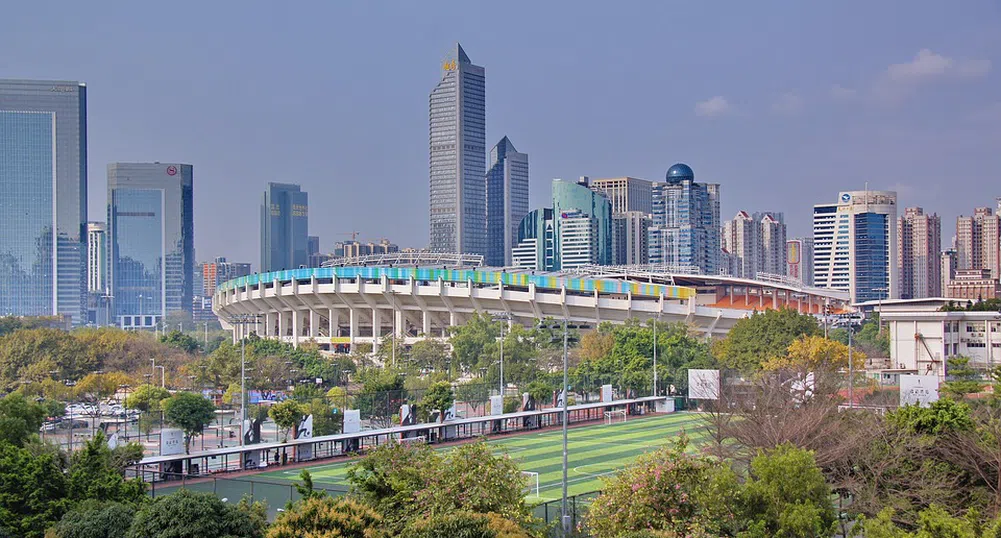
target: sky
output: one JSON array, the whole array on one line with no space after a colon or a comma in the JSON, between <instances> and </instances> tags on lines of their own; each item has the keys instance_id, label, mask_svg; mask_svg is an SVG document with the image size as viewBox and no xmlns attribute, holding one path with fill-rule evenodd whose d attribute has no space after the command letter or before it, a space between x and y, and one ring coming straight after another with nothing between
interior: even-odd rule
<instances>
[{"instance_id":1,"label":"sky","mask_svg":"<svg viewBox=\"0 0 1001 538\"><path fill-rule=\"evenodd\" d=\"M790 237L810 235L813 204L834 202L841 190L895 189L900 208L918 206L942 216L944 247L954 234L956 217L1001 197L1001 5L996 0L839 2L523 1L487 2L406 1L278 2L256 1L80 2L8 2L0 19L0 77L79 80L88 84L89 219L102 221L106 212L106 167L109 162L178 162L194 164L196 253L200 262L224 255L232 261L259 262L259 204L268 181L300 183L310 196L310 230L326 252L356 231L363 240L389 239L403 247L426 247L428 240L428 94L440 78L442 61L459 41L473 62L486 68L488 147L507 135L519 151L529 153L532 208L547 206L552 178L633 176L658 181L675 161L691 165L698 181L722 184L722 218L729 219L738 211L784 211Z\"/></svg>"}]
</instances>

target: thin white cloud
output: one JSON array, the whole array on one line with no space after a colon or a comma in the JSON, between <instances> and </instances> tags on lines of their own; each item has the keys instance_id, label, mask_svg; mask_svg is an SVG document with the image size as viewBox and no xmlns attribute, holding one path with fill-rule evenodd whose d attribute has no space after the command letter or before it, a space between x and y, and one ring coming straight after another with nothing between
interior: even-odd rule
<instances>
[{"instance_id":1,"label":"thin white cloud","mask_svg":"<svg viewBox=\"0 0 1001 538\"><path fill-rule=\"evenodd\" d=\"M915 91L919 85L935 80L948 79L976 78L986 76L991 70L991 61L986 59L956 59L934 52L929 49L922 49L908 62L890 65L875 82L872 89L872 97L879 101L892 104L900 101Z\"/></svg>"},{"instance_id":2,"label":"thin white cloud","mask_svg":"<svg viewBox=\"0 0 1001 538\"><path fill-rule=\"evenodd\" d=\"M696 115L704 117L717 117L726 114L733 108L723 96L715 96L707 100L698 102L695 104L695 111Z\"/></svg>"},{"instance_id":3,"label":"thin white cloud","mask_svg":"<svg viewBox=\"0 0 1001 538\"><path fill-rule=\"evenodd\" d=\"M836 100L849 100L855 98L859 92L857 90L850 88L844 87L840 85L835 85L831 88L830 93L831 97Z\"/></svg>"},{"instance_id":4,"label":"thin white cloud","mask_svg":"<svg viewBox=\"0 0 1001 538\"><path fill-rule=\"evenodd\" d=\"M804 99L795 92L787 92L779 97L772 105L772 111L779 114L793 115L802 111L804 107Z\"/></svg>"}]
</instances>

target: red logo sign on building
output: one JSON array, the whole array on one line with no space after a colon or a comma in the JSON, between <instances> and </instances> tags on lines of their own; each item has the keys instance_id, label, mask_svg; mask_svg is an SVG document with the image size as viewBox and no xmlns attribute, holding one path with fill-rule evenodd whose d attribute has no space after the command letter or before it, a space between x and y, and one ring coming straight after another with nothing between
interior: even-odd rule
<instances>
[{"instance_id":1,"label":"red logo sign on building","mask_svg":"<svg viewBox=\"0 0 1001 538\"><path fill-rule=\"evenodd\" d=\"M166 169L166 173L170 176L172 176L176 175L177 171L177 167L173 165L169 165Z\"/></svg>"}]
</instances>

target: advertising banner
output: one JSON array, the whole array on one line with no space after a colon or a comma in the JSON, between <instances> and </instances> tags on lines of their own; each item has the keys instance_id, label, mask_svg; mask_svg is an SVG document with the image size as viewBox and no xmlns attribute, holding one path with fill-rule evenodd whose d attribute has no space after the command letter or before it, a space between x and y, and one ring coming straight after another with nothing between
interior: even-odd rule
<instances>
[{"instance_id":1,"label":"advertising banner","mask_svg":"<svg viewBox=\"0 0 1001 538\"><path fill-rule=\"evenodd\" d=\"M905 374L900 376L900 405L917 405L923 407L929 407L931 403L939 400L939 377L935 375L909 375Z\"/></svg>"},{"instance_id":2,"label":"advertising banner","mask_svg":"<svg viewBox=\"0 0 1001 538\"><path fill-rule=\"evenodd\" d=\"M360 411L355 409L349 409L344 411L343 429L343 433L355 433L360 432L361 427L360 422Z\"/></svg>"},{"instance_id":3,"label":"advertising banner","mask_svg":"<svg viewBox=\"0 0 1001 538\"><path fill-rule=\"evenodd\" d=\"M308 415L298 424L295 439L311 439L313 436L313 415ZM308 444L306 445L297 445L296 450L296 455L297 461L305 461L313 459L313 446Z\"/></svg>"},{"instance_id":4,"label":"advertising banner","mask_svg":"<svg viewBox=\"0 0 1001 538\"><path fill-rule=\"evenodd\" d=\"M601 402L609 402L613 401L613 390L611 384L605 384L607 385L602 385L601 390Z\"/></svg>"},{"instance_id":5,"label":"advertising banner","mask_svg":"<svg viewBox=\"0 0 1001 538\"><path fill-rule=\"evenodd\" d=\"M702 400L718 400L720 393L720 374L719 370L711 369L688 369L689 399Z\"/></svg>"},{"instance_id":6,"label":"advertising banner","mask_svg":"<svg viewBox=\"0 0 1001 538\"><path fill-rule=\"evenodd\" d=\"M503 396L497 395L490 397L490 415L499 415L503 414Z\"/></svg>"}]
</instances>

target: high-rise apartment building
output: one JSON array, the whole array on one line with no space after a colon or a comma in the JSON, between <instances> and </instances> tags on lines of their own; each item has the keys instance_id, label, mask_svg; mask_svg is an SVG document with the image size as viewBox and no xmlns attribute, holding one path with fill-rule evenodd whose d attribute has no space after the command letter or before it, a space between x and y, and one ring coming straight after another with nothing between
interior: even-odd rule
<instances>
[{"instance_id":1,"label":"high-rise apartment building","mask_svg":"<svg viewBox=\"0 0 1001 538\"><path fill-rule=\"evenodd\" d=\"M123 328L153 327L171 312L191 311L193 293L194 245L193 214L193 169L191 165L174 163L113 163L108 165L108 213L107 230L110 247L109 279L114 303L114 319Z\"/></svg>"},{"instance_id":2,"label":"high-rise apartment building","mask_svg":"<svg viewBox=\"0 0 1001 538\"><path fill-rule=\"evenodd\" d=\"M491 165L486 175L486 211L487 241L486 264L497 267L511 265L512 250L517 241L518 226L529 210L529 168L528 155L517 151L506 135L490 152Z\"/></svg>"},{"instance_id":3,"label":"high-rise apartment building","mask_svg":"<svg viewBox=\"0 0 1001 538\"><path fill-rule=\"evenodd\" d=\"M367 255L386 254L400 252L398 245L392 243L387 239L382 239L377 243L372 242L364 243L354 240L339 242L335 243L333 255L334 258L354 258Z\"/></svg>"},{"instance_id":4,"label":"high-rise apartment building","mask_svg":"<svg viewBox=\"0 0 1001 538\"><path fill-rule=\"evenodd\" d=\"M443 63L441 80L429 95L430 203L430 250L437 252L453 252L487 255L486 196L485 192L486 152L485 69L473 64L460 45L456 44L455 49Z\"/></svg>"},{"instance_id":5,"label":"high-rise apartment building","mask_svg":"<svg viewBox=\"0 0 1001 538\"><path fill-rule=\"evenodd\" d=\"M812 238L799 238L786 241L786 256L787 262L785 275L799 281L808 286L814 286L814 242Z\"/></svg>"},{"instance_id":6,"label":"high-rise apartment building","mask_svg":"<svg viewBox=\"0 0 1001 538\"><path fill-rule=\"evenodd\" d=\"M611 205L608 199L601 193L596 192L590 188L590 179L582 176L577 182L555 179L552 183L553 212L556 223L555 232L557 249L556 256L559 266L554 269L561 269L563 252L558 249L563 243L564 228L563 221L576 211L582 215L574 218L590 218L593 223L593 255L589 263L596 265L608 265L612 263L612 222Z\"/></svg>"},{"instance_id":7,"label":"high-rise apartment building","mask_svg":"<svg viewBox=\"0 0 1001 538\"><path fill-rule=\"evenodd\" d=\"M905 208L904 215L899 217L897 228L898 243L897 270L899 278L899 297L903 299L914 299L930 297L938 297L942 296L941 280L941 221L937 214L926 215L921 207Z\"/></svg>"},{"instance_id":8,"label":"high-rise apartment building","mask_svg":"<svg viewBox=\"0 0 1001 538\"><path fill-rule=\"evenodd\" d=\"M1001 245L1001 216L997 215L988 207L975 208L973 216L961 216L957 218L957 235L956 240L957 270L978 269L988 269L991 273L991 278L1001 278L1001 253L999 249Z\"/></svg>"},{"instance_id":9,"label":"high-rise apartment building","mask_svg":"<svg viewBox=\"0 0 1001 538\"><path fill-rule=\"evenodd\" d=\"M758 273L766 273L776 275L784 275L786 271L786 230L783 213L773 212L759 212L752 214L740 210L735 217L723 225L722 247L728 257L729 272L733 276L752 279L756 278Z\"/></svg>"},{"instance_id":10,"label":"high-rise apartment building","mask_svg":"<svg viewBox=\"0 0 1001 538\"><path fill-rule=\"evenodd\" d=\"M230 280L251 274L251 264L246 262L230 262L224 257L217 257L211 262L201 264L202 288L198 290L198 294L202 297L212 297L220 284Z\"/></svg>"},{"instance_id":11,"label":"high-rise apartment building","mask_svg":"<svg viewBox=\"0 0 1001 538\"><path fill-rule=\"evenodd\" d=\"M261 208L261 272L295 269L308 265L308 194L295 184L269 183L263 197Z\"/></svg>"},{"instance_id":12,"label":"high-rise apartment building","mask_svg":"<svg viewBox=\"0 0 1001 538\"><path fill-rule=\"evenodd\" d=\"M612 246L612 265L623 265L648 264L648 236L651 219L650 215L641 211L627 211L622 213L613 213Z\"/></svg>"},{"instance_id":13,"label":"high-rise apartment building","mask_svg":"<svg viewBox=\"0 0 1001 538\"><path fill-rule=\"evenodd\" d=\"M956 250L950 249L942 252L940 259L941 283L940 289L943 297L944 297L952 280L955 276L957 271L958 259Z\"/></svg>"},{"instance_id":14,"label":"high-rise apartment building","mask_svg":"<svg viewBox=\"0 0 1001 538\"><path fill-rule=\"evenodd\" d=\"M107 228L104 222L88 222L86 226L87 234L87 288L89 293L103 294L108 293L107 278L108 249Z\"/></svg>"},{"instance_id":15,"label":"high-rise apartment building","mask_svg":"<svg viewBox=\"0 0 1001 538\"><path fill-rule=\"evenodd\" d=\"M720 272L721 235L720 216L720 185L696 183L693 170L688 166L679 162L668 169L665 182L654 183L652 198L653 220L649 233L649 263L661 264L681 270L697 271L703 274L716 274Z\"/></svg>"},{"instance_id":16,"label":"high-rise apartment building","mask_svg":"<svg viewBox=\"0 0 1001 538\"><path fill-rule=\"evenodd\" d=\"M52 81L0 79L0 222L0 315L29 316L65 316L75 325L84 323L87 315L86 246L85 227L87 220L87 94L85 84L73 81Z\"/></svg>"},{"instance_id":17,"label":"high-rise apartment building","mask_svg":"<svg viewBox=\"0 0 1001 538\"><path fill-rule=\"evenodd\" d=\"M835 204L819 204L814 206L813 224L814 246L814 283L817 287L848 291L852 301L859 302L898 297L896 254L897 250L896 193L891 191L849 191L839 193L839 202Z\"/></svg>"}]
</instances>

